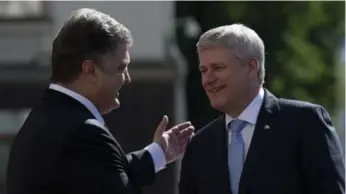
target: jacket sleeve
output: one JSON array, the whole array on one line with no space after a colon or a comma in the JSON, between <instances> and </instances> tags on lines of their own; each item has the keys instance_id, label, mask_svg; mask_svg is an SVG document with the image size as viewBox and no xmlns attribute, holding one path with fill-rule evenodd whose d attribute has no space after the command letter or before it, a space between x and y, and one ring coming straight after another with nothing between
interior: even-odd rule
<instances>
[{"instance_id":1,"label":"jacket sleeve","mask_svg":"<svg viewBox=\"0 0 346 194\"><path fill-rule=\"evenodd\" d=\"M301 144L302 149L301 158L303 176L305 184L306 192L304 193L315 194L345 194L345 173L344 156L341 147L340 142L335 129L332 124L331 119L327 111L322 106L316 106L305 111L301 118L303 119L302 123Z\"/></svg>"},{"instance_id":2,"label":"jacket sleeve","mask_svg":"<svg viewBox=\"0 0 346 194\"><path fill-rule=\"evenodd\" d=\"M74 133L65 144L61 165L62 165L62 174L61 178L63 187L63 193L104 194L114 194L118 193L125 194L129 194L136 193L144 183L152 183L155 178L155 174L150 156L146 151L142 150L131 154L131 160L128 161L120 146L109 132L99 127L88 124L84 124L81 128ZM140 168L142 173L143 174L138 173Z\"/></svg>"},{"instance_id":3,"label":"jacket sleeve","mask_svg":"<svg viewBox=\"0 0 346 194\"><path fill-rule=\"evenodd\" d=\"M138 151L132 152L126 155L127 160L129 164L129 170L128 174L132 177L132 179L137 185L144 186L149 185L154 183L156 177L155 172L154 165L152 157L148 151L144 149Z\"/></svg>"}]
</instances>

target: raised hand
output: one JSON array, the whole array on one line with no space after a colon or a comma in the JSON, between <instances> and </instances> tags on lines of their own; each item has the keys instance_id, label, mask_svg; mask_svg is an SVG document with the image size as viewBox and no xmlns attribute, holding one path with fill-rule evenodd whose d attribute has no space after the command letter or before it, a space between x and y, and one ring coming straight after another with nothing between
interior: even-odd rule
<instances>
[{"instance_id":1,"label":"raised hand","mask_svg":"<svg viewBox=\"0 0 346 194\"><path fill-rule=\"evenodd\" d=\"M176 125L168 130L166 130L167 125L169 120L167 116L165 115L162 119L155 132L154 137L154 142L158 143L161 146L165 153L166 157L167 164L172 162L176 160L178 158L185 152L186 146L190 138L193 134L194 130L194 126L189 122L179 123L181 124Z\"/></svg>"}]
</instances>

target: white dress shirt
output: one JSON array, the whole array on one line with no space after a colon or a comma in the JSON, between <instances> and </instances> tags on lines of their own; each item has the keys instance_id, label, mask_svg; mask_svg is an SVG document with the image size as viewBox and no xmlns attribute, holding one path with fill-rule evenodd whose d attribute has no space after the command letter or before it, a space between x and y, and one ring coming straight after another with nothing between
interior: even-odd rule
<instances>
[{"instance_id":1,"label":"white dress shirt","mask_svg":"<svg viewBox=\"0 0 346 194\"><path fill-rule=\"evenodd\" d=\"M255 127L258 115L263 102L264 94L264 90L265 89L261 88L258 94L253 100L239 116L238 119L242 120L247 122L247 124L243 130L241 132L245 145L245 156L247 156L248 150L250 146L251 141ZM228 125L234 118L227 114L225 114L226 128L228 131L228 142L230 145L231 139L231 130L228 130Z\"/></svg>"},{"instance_id":2,"label":"white dress shirt","mask_svg":"<svg viewBox=\"0 0 346 194\"><path fill-rule=\"evenodd\" d=\"M104 125L105 125L105 121L96 107L92 102L83 96L69 89L57 84L49 84L49 89L57 91L65 94L73 98L78 101L82 104L92 113L95 118L96 119ZM162 149L160 145L159 145L155 142L151 143L151 144L144 148L145 149L149 152L152 157L155 168L155 172L157 172L165 168L166 163L166 159L165 154Z\"/></svg>"}]
</instances>

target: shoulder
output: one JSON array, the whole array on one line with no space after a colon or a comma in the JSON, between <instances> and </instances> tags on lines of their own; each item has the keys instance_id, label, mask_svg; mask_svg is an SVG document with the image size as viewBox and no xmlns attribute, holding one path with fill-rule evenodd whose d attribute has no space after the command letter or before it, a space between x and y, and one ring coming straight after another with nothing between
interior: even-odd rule
<instances>
[{"instance_id":1,"label":"shoulder","mask_svg":"<svg viewBox=\"0 0 346 194\"><path fill-rule=\"evenodd\" d=\"M218 117L214 119L205 125L200 129L198 131L195 136L203 136L205 135L213 129L211 128L213 128L221 124L224 120L224 116L223 114Z\"/></svg>"},{"instance_id":2,"label":"shoulder","mask_svg":"<svg viewBox=\"0 0 346 194\"><path fill-rule=\"evenodd\" d=\"M42 132L46 131L60 133L64 133L75 129L85 122L86 119L92 118L92 114L88 112L77 109L72 107L62 106L58 104L53 104L41 103L32 109L29 114L23 126L28 126L26 127L34 128ZM51 130L46 130L48 128ZM43 129L41 130L38 129Z\"/></svg>"},{"instance_id":3,"label":"shoulder","mask_svg":"<svg viewBox=\"0 0 346 194\"><path fill-rule=\"evenodd\" d=\"M324 107L319 104L314 103L295 99L279 98L278 98L272 94L269 90L265 89L265 95L264 99L265 107L267 104L269 100L271 104L275 103L276 104L277 102L278 107L277 107L279 111L281 116L285 117L294 118L299 118L308 116L315 115L320 112L326 115L328 115L327 111Z\"/></svg>"},{"instance_id":4,"label":"shoulder","mask_svg":"<svg viewBox=\"0 0 346 194\"><path fill-rule=\"evenodd\" d=\"M280 107L295 108L299 109L300 108L306 109L307 108L312 108L318 106L319 106L319 105L309 102L305 101L289 99L281 98L277 99L279 100Z\"/></svg>"},{"instance_id":5,"label":"shoulder","mask_svg":"<svg viewBox=\"0 0 346 194\"><path fill-rule=\"evenodd\" d=\"M327 111L322 105L309 102L305 101L296 100L280 98L278 100L280 107L281 110L286 111L293 111L299 113L310 114L314 114L322 111L323 112L327 112Z\"/></svg>"},{"instance_id":6,"label":"shoulder","mask_svg":"<svg viewBox=\"0 0 346 194\"><path fill-rule=\"evenodd\" d=\"M66 140L66 145L73 147L77 147L89 150L90 149L96 149L102 152L109 152L116 153L116 155L121 155L120 151L121 147L120 146L114 137L105 125L101 122L95 119L86 119L78 128L71 133L67 141Z\"/></svg>"},{"instance_id":7,"label":"shoulder","mask_svg":"<svg viewBox=\"0 0 346 194\"><path fill-rule=\"evenodd\" d=\"M198 144L198 146L202 144L205 144L206 141L209 141L211 135L215 132L215 128L219 128L219 127L224 125L224 115L222 115L214 119L198 130L195 134L191 139L189 144L192 146L196 144Z\"/></svg>"},{"instance_id":8,"label":"shoulder","mask_svg":"<svg viewBox=\"0 0 346 194\"><path fill-rule=\"evenodd\" d=\"M108 130L105 126L104 123L103 123L96 119L86 119L83 124L85 127L94 128L98 128L96 129L102 130L106 132L108 132Z\"/></svg>"},{"instance_id":9,"label":"shoulder","mask_svg":"<svg viewBox=\"0 0 346 194\"><path fill-rule=\"evenodd\" d=\"M103 123L96 119L90 118L86 119L85 119L83 123L81 123L75 132L74 135L81 136L88 136L92 138L102 138L106 137L112 139L113 139L113 137L108 128Z\"/></svg>"},{"instance_id":10,"label":"shoulder","mask_svg":"<svg viewBox=\"0 0 346 194\"><path fill-rule=\"evenodd\" d=\"M330 115L328 111L322 105L309 102L296 100L286 99L279 99L279 103L282 115L285 117L292 118L297 118L298 122L304 125L301 126L311 126L319 124L332 126L332 123Z\"/></svg>"},{"instance_id":11,"label":"shoulder","mask_svg":"<svg viewBox=\"0 0 346 194\"><path fill-rule=\"evenodd\" d=\"M44 147L60 145L66 139L70 137L70 135L79 129L86 119L90 118L90 116L80 111L76 111L75 109L69 109L55 105L39 104L31 110L20 129L17 135L16 134L16 139L22 140L23 139L30 140L34 144L44 144Z\"/></svg>"}]
</instances>

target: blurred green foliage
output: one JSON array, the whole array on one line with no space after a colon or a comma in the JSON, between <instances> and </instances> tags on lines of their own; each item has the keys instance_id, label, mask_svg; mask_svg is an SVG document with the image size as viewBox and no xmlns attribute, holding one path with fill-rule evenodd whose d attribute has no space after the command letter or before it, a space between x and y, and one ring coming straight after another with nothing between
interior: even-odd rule
<instances>
[{"instance_id":1,"label":"blurred green foliage","mask_svg":"<svg viewBox=\"0 0 346 194\"><path fill-rule=\"evenodd\" d=\"M318 1L266 2L261 1L226 2L188 2L178 1L177 6L177 17L182 18L188 16L194 17L201 26L203 32L214 27L235 23L242 23L255 30L264 41L266 48L266 75L265 86L278 97L297 99L320 104L327 108L333 114L339 99L338 96L343 96L344 92L337 83L337 70L339 49L344 42L345 26L345 2ZM198 126L203 125L218 114L211 109L208 101L201 87L195 43L199 38L188 38L184 36L182 27L178 25L177 30L178 43L189 63L190 72L187 87L190 120Z\"/></svg>"}]
</instances>

